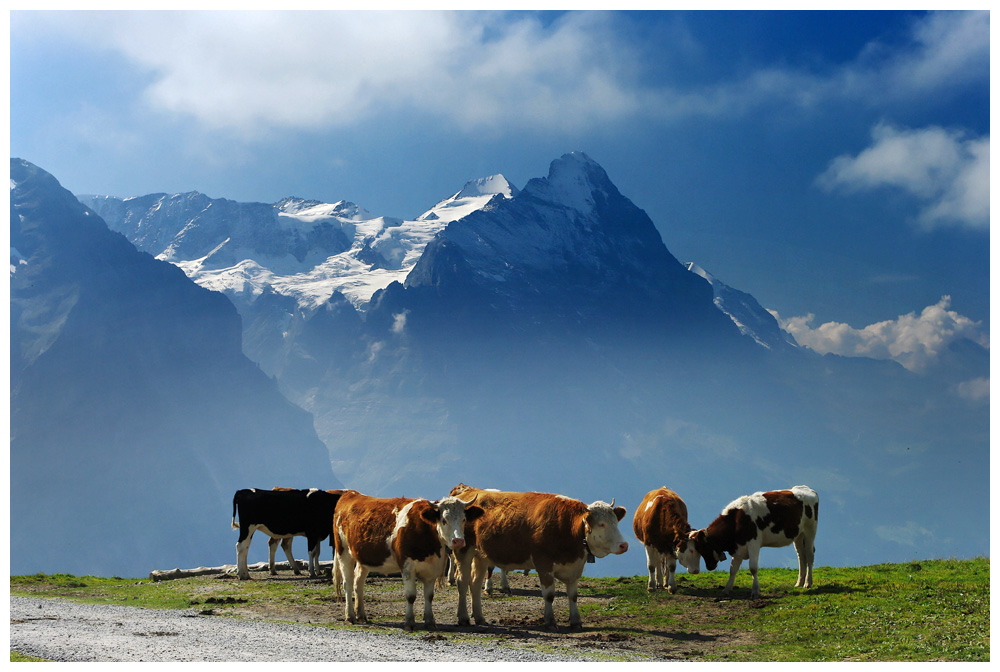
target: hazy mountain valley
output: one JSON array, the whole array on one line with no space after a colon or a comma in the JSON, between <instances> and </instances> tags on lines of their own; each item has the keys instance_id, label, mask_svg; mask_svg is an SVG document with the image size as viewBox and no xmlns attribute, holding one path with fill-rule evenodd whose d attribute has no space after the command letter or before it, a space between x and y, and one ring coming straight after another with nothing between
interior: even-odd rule
<instances>
[{"instance_id":1,"label":"hazy mountain valley","mask_svg":"<svg viewBox=\"0 0 1000 672\"><path fill-rule=\"evenodd\" d=\"M819 565L896 561L926 556L930 545L962 556L989 553L988 408L953 393L956 382L988 374L988 352L968 340L952 347L948 370L918 375L893 362L819 355L799 346L749 294L727 286L696 265L675 259L647 214L621 194L599 164L576 152L553 161L549 174L518 189L500 175L473 181L413 220L379 217L346 200L329 204L292 197L275 204L242 204L193 193L126 198L81 196L82 208L43 171L12 159L12 471L13 569L53 568L66 549L45 552L38 536L56 529L85 546L84 520L103 520L109 531L65 571L145 572L157 566L233 562L228 520L232 492L239 487L352 487L372 495L439 497L460 481L484 487L557 492L587 501L615 499L632 513L646 491L664 484L685 497L693 525L705 525L736 495L805 483L818 490L825 507L817 544ZM634 552L598 563L597 573L641 574L645 563L638 545ZM920 504L931 486L963 489L963 500ZM794 563L794 551L787 549L764 558L768 563ZM130 558L107 571L108 549Z\"/></svg>"}]
</instances>

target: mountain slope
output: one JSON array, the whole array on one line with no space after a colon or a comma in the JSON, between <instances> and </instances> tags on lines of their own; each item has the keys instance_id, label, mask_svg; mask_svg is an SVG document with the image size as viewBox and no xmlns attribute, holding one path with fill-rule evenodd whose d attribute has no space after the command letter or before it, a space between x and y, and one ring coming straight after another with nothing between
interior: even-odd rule
<instances>
[{"instance_id":1,"label":"mountain slope","mask_svg":"<svg viewBox=\"0 0 1000 672\"><path fill-rule=\"evenodd\" d=\"M179 269L139 251L62 188L52 176L26 161L11 159L11 244L18 259L11 276L11 568L13 572L62 571L141 575L154 568L231 561L235 539L229 527L233 492L240 487L337 487L326 450L316 436L309 415L282 398L273 382L242 354L240 321L230 301L191 282Z\"/></svg>"}]
</instances>

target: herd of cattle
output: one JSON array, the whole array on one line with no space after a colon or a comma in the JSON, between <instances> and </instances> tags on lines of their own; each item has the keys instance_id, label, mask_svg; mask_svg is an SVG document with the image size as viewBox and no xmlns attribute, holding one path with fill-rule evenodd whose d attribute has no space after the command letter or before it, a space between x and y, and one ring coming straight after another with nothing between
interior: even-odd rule
<instances>
[{"instance_id":1,"label":"herd of cattle","mask_svg":"<svg viewBox=\"0 0 1000 672\"><path fill-rule=\"evenodd\" d=\"M414 629L418 579L423 584L425 628L435 628L432 603L435 586L446 574L451 561L458 587L458 625L470 625L467 596L472 593L472 618L478 626L486 623L482 608L482 587L494 570L536 570L540 581L546 627L555 628L553 605L556 578L566 586L572 629L582 627L577 604L578 582L588 561L629 550L617 524L627 515L624 507L599 501L589 505L562 495L498 491L459 484L442 500L370 497L353 490L244 489L235 492L232 527L239 530L237 569L239 579L249 579L247 556L253 533L258 530L269 536L269 570L274 575L274 557L280 543L296 575L300 572L290 550L293 536L307 537L310 576L317 577L321 542L330 536L335 558L333 582L339 597L343 588L347 622L367 621L364 604L365 578L369 572L401 574L406 599L405 630ZM753 580L752 597L759 597L758 558L761 547L795 546L800 566L796 587L811 587L818 514L818 494L806 485L743 496L728 504L709 526L695 531L688 522L686 505L676 493L664 487L648 492L633 516L633 531L646 548L649 592L663 587L672 594L676 589L675 569L678 561L692 574L699 573L702 558L710 571L731 555L730 577L723 593L729 594L742 561L747 559Z\"/></svg>"}]
</instances>

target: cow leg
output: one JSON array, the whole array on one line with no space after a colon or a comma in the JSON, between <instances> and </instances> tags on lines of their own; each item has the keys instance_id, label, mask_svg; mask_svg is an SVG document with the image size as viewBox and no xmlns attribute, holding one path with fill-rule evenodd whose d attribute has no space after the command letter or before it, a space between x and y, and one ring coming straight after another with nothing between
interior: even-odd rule
<instances>
[{"instance_id":1,"label":"cow leg","mask_svg":"<svg viewBox=\"0 0 1000 672\"><path fill-rule=\"evenodd\" d=\"M489 566L486 572L486 589L488 594L492 597L493 591L493 572L495 568L493 566Z\"/></svg>"},{"instance_id":2,"label":"cow leg","mask_svg":"<svg viewBox=\"0 0 1000 672\"><path fill-rule=\"evenodd\" d=\"M810 588L812 585L812 574L815 550L814 543L814 538L807 535L802 535L795 540L795 546L799 561L799 575L795 587L801 587Z\"/></svg>"},{"instance_id":3,"label":"cow leg","mask_svg":"<svg viewBox=\"0 0 1000 672\"><path fill-rule=\"evenodd\" d=\"M301 573L292 553L292 537L281 539L281 546L295 575L300 575Z\"/></svg>"},{"instance_id":4,"label":"cow leg","mask_svg":"<svg viewBox=\"0 0 1000 672\"><path fill-rule=\"evenodd\" d=\"M424 625L427 630L436 630L436 622L433 613L432 605L434 596L435 584L435 580L427 580L423 582L424 596Z\"/></svg>"},{"instance_id":5,"label":"cow leg","mask_svg":"<svg viewBox=\"0 0 1000 672\"><path fill-rule=\"evenodd\" d=\"M801 535L795 539L794 544L798 559L798 576L794 587L798 588L804 586L806 582L807 565L808 557L807 553L805 549L806 543L805 537Z\"/></svg>"},{"instance_id":6,"label":"cow leg","mask_svg":"<svg viewBox=\"0 0 1000 672\"><path fill-rule=\"evenodd\" d=\"M724 595L729 595L734 585L736 576L743 560L734 554L731 564L730 571L730 576L726 586L723 592Z\"/></svg>"},{"instance_id":7,"label":"cow leg","mask_svg":"<svg viewBox=\"0 0 1000 672\"><path fill-rule=\"evenodd\" d=\"M453 554L453 558L452 575L457 578L458 594L457 625L461 626L469 626L470 622L468 610L467 600L471 574L471 568L474 553L470 551ZM461 571L457 570L460 563L462 567Z\"/></svg>"},{"instance_id":8,"label":"cow leg","mask_svg":"<svg viewBox=\"0 0 1000 672\"><path fill-rule=\"evenodd\" d=\"M553 574L551 570L546 570L536 566L539 576L541 587L541 591L544 602L544 621L547 628L551 630L556 630L557 626L555 621L553 604L555 595L555 583Z\"/></svg>"},{"instance_id":9,"label":"cow leg","mask_svg":"<svg viewBox=\"0 0 1000 672\"><path fill-rule=\"evenodd\" d=\"M253 534L253 530L241 525L240 530L240 535L236 545L237 553L237 566L238 578L242 580L248 580L250 577L247 560L248 553Z\"/></svg>"},{"instance_id":10,"label":"cow leg","mask_svg":"<svg viewBox=\"0 0 1000 672\"><path fill-rule=\"evenodd\" d=\"M309 545L308 554L308 566L310 578L317 578L319 575L319 557L321 553L322 541L321 539L307 537Z\"/></svg>"},{"instance_id":11,"label":"cow leg","mask_svg":"<svg viewBox=\"0 0 1000 672\"><path fill-rule=\"evenodd\" d=\"M436 581L436 587L443 588L447 585L450 568L453 562L452 557L447 550L444 553L443 563L441 571Z\"/></svg>"},{"instance_id":12,"label":"cow leg","mask_svg":"<svg viewBox=\"0 0 1000 672\"><path fill-rule=\"evenodd\" d=\"M453 586L458 584L458 573L459 561L456 554L451 554L449 565L450 567L448 575L448 584Z\"/></svg>"},{"instance_id":13,"label":"cow leg","mask_svg":"<svg viewBox=\"0 0 1000 672\"><path fill-rule=\"evenodd\" d=\"M676 567L677 561L675 556L671 555L666 555L665 559L666 577L666 589L671 594L675 594L677 589L676 584Z\"/></svg>"},{"instance_id":14,"label":"cow leg","mask_svg":"<svg viewBox=\"0 0 1000 672\"><path fill-rule=\"evenodd\" d=\"M356 610L358 621L364 623L368 622L364 604L364 597L365 581L368 574L369 570L359 563L354 578L354 590L356 603Z\"/></svg>"},{"instance_id":15,"label":"cow leg","mask_svg":"<svg viewBox=\"0 0 1000 672\"><path fill-rule=\"evenodd\" d=\"M507 570L501 569L501 591L506 594L511 594L511 589L509 585L508 578L508 574Z\"/></svg>"},{"instance_id":16,"label":"cow leg","mask_svg":"<svg viewBox=\"0 0 1000 672\"><path fill-rule=\"evenodd\" d=\"M661 583L662 579L660 559L659 553L652 545L646 545L645 548L647 560L647 566L649 577L647 587L647 592L654 592Z\"/></svg>"},{"instance_id":17,"label":"cow leg","mask_svg":"<svg viewBox=\"0 0 1000 672\"><path fill-rule=\"evenodd\" d=\"M275 567L275 558L279 540L273 537L268 537L268 549L269 553L268 568L269 574L273 576L277 575Z\"/></svg>"},{"instance_id":18,"label":"cow leg","mask_svg":"<svg viewBox=\"0 0 1000 672\"><path fill-rule=\"evenodd\" d=\"M337 598L343 598L343 591L344 575L341 566L338 554L335 551L333 562L333 573L332 580Z\"/></svg>"},{"instance_id":19,"label":"cow leg","mask_svg":"<svg viewBox=\"0 0 1000 672\"><path fill-rule=\"evenodd\" d=\"M566 587L569 604L569 624L571 630L582 630L582 621L578 609L577 601L578 593L578 580L574 579L569 581L564 582Z\"/></svg>"},{"instance_id":20,"label":"cow leg","mask_svg":"<svg viewBox=\"0 0 1000 672\"><path fill-rule=\"evenodd\" d=\"M343 577L343 581L345 596L345 621L353 624L356 623L356 617L354 597L354 583L356 567L356 562L348 551L338 556L339 563Z\"/></svg>"},{"instance_id":21,"label":"cow leg","mask_svg":"<svg viewBox=\"0 0 1000 672\"><path fill-rule=\"evenodd\" d=\"M753 580L751 596L752 599L757 599L760 595L758 576L758 569L759 549L751 548L749 554L749 567Z\"/></svg>"},{"instance_id":22,"label":"cow leg","mask_svg":"<svg viewBox=\"0 0 1000 672\"><path fill-rule=\"evenodd\" d=\"M413 564L411 560L404 560L401 573L405 599L406 603L405 608L404 631L413 631L415 627L414 605L416 598L416 579L414 572Z\"/></svg>"},{"instance_id":23,"label":"cow leg","mask_svg":"<svg viewBox=\"0 0 1000 672\"><path fill-rule=\"evenodd\" d=\"M471 571L472 577L471 590L473 611L473 615L476 625L485 625L486 621L482 613L482 590L486 575L488 564L486 560L477 555L473 558ZM465 574L466 565L463 564L463 569L462 574ZM460 576L460 582L464 578Z\"/></svg>"}]
</instances>

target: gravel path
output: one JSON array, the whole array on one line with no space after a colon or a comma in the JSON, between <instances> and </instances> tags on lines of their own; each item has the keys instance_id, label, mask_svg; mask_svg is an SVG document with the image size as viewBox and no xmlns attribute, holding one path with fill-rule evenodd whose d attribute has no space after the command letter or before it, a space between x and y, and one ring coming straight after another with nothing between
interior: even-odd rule
<instances>
[{"instance_id":1,"label":"gravel path","mask_svg":"<svg viewBox=\"0 0 1000 672\"><path fill-rule=\"evenodd\" d=\"M62 600L10 596L10 649L24 654L61 662L106 661L254 661L267 662L290 661L483 661L547 662L573 659L502 647L475 646L442 640L425 641L418 635L369 632L362 628L329 630L324 628L199 615L196 610L155 610L121 606L83 604Z\"/></svg>"}]
</instances>

